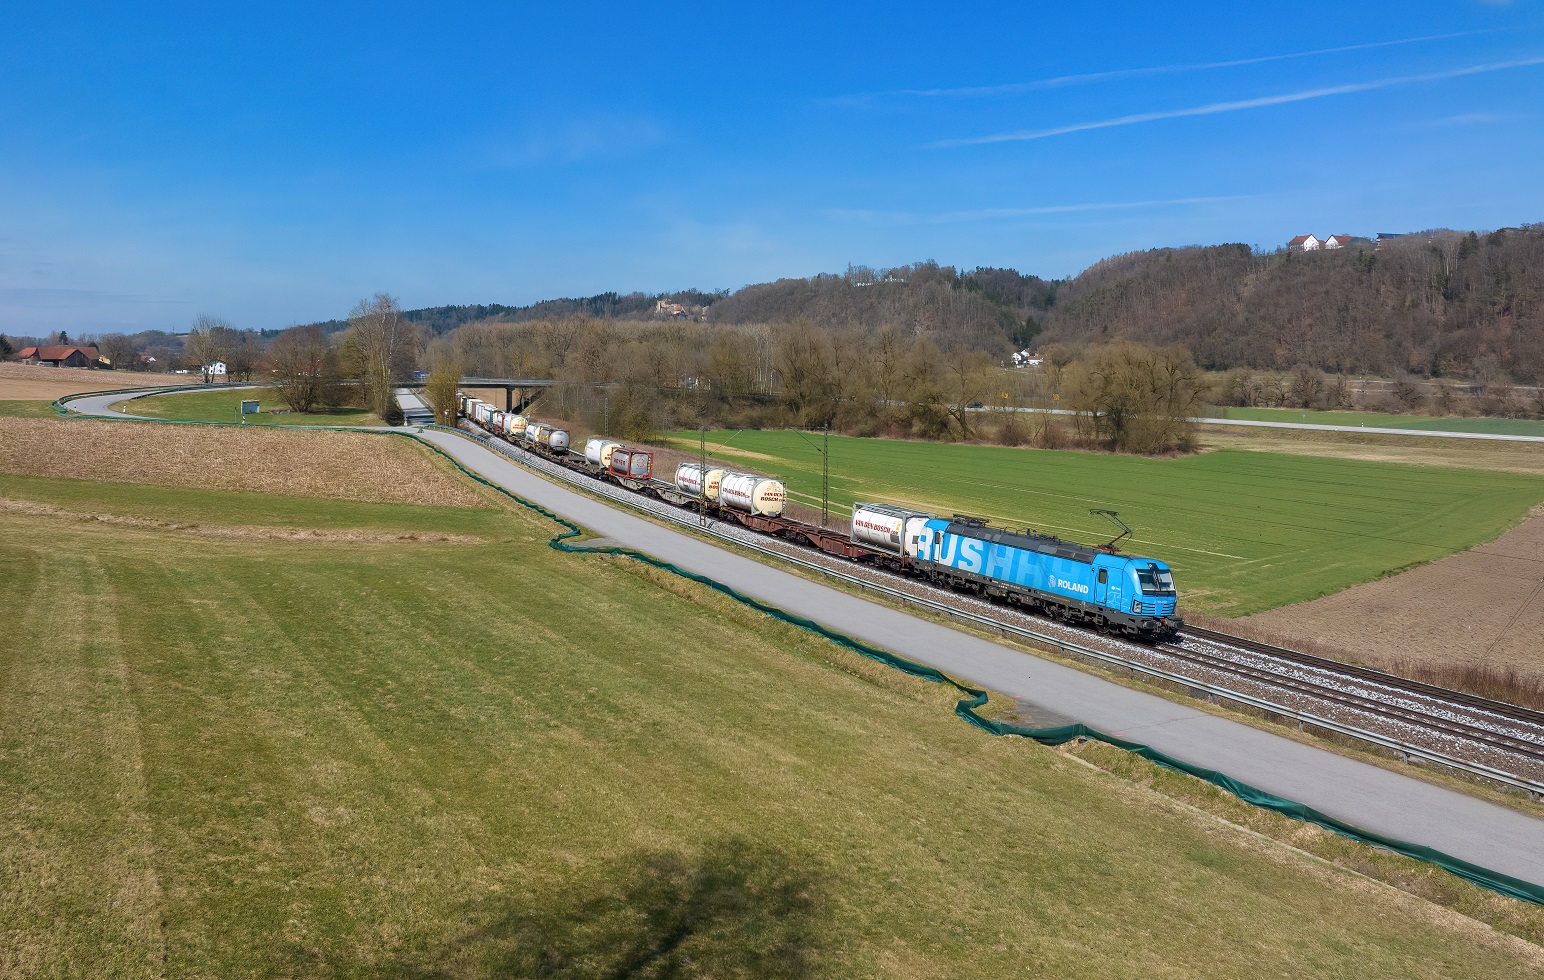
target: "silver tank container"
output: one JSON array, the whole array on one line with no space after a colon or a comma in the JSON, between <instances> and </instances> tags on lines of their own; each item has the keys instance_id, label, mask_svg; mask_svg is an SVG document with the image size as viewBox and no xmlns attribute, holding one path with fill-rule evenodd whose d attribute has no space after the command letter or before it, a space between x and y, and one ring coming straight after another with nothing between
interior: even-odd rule
<instances>
[{"instance_id":1,"label":"silver tank container","mask_svg":"<svg viewBox=\"0 0 1544 980\"><path fill-rule=\"evenodd\" d=\"M718 500L720 493L720 483L728 471L720 467L687 462L679 464L676 471L675 484L680 491L691 496L714 501Z\"/></svg>"},{"instance_id":2,"label":"silver tank container","mask_svg":"<svg viewBox=\"0 0 1544 980\"><path fill-rule=\"evenodd\" d=\"M585 459L592 464L604 468L609 467L611 456L620 444L601 438L590 438L585 442Z\"/></svg>"}]
</instances>

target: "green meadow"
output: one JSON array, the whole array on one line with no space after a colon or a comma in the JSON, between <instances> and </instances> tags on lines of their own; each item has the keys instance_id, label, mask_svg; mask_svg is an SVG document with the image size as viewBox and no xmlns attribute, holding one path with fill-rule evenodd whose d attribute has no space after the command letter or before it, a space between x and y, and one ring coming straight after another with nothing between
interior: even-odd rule
<instances>
[{"instance_id":1,"label":"green meadow","mask_svg":"<svg viewBox=\"0 0 1544 980\"><path fill-rule=\"evenodd\" d=\"M1490 540L1544 499L1544 477L1499 472L1229 450L1167 459L970 445L833 437L830 441L831 501L843 514L856 499L898 504L945 516L957 513L988 518L995 527L1030 528L1091 544L1113 538L1115 529L1089 510L1114 509L1137 533L1122 549L1163 559L1175 568L1183 608L1234 616L1307 600ZM709 449L716 458L788 481L791 499L818 508L821 494L821 437L792 431L711 432ZM696 433L677 433L671 441L677 449L696 450Z\"/></svg>"},{"instance_id":2,"label":"green meadow","mask_svg":"<svg viewBox=\"0 0 1544 980\"><path fill-rule=\"evenodd\" d=\"M394 977L611 976L1198 976L1519 977L1538 965L1532 947L1455 914L1269 843L1031 742L987 736L951 715L952 692L875 665L706 590L623 559L563 555L546 547L553 525L519 508L408 507L8 476L1 479L0 583L9 622L0 646L0 974L7 976L321 976ZM454 532L478 543L287 541L200 536L204 526L289 527L299 523L327 530ZM182 531L80 520L80 513L179 521ZM20 512L27 501L65 508L74 518Z\"/></svg>"},{"instance_id":3,"label":"green meadow","mask_svg":"<svg viewBox=\"0 0 1544 980\"><path fill-rule=\"evenodd\" d=\"M301 414L285 411L276 415L273 410L287 408L274 389L247 389L174 393L136 398L112 406L118 411L154 418L214 422L238 422L262 425L309 425L378 426L384 423L366 409L347 407ZM242 400L258 400L260 412L243 416L239 411Z\"/></svg>"}]
</instances>

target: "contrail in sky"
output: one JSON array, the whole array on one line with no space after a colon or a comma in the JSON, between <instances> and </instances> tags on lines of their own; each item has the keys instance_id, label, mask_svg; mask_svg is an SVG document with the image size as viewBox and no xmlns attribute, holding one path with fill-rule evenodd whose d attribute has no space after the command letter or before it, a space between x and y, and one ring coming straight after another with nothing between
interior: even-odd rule
<instances>
[{"instance_id":1,"label":"contrail in sky","mask_svg":"<svg viewBox=\"0 0 1544 980\"><path fill-rule=\"evenodd\" d=\"M1109 202L1095 202L1027 207L1001 207L931 214L903 212L841 209L824 212L833 217L898 224L933 224L1015 217L1086 212L1196 205L1249 199L1255 195L1229 195L1150 200Z\"/></svg>"},{"instance_id":2,"label":"contrail in sky","mask_svg":"<svg viewBox=\"0 0 1544 980\"><path fill-rule=\"evenodd\" d=\"M924 89L905 89L881 93L890 96L938 97L986 96L1145 76L1217 69L1404 45L1473 36L1492 31L1475 31L1363 43L1305 51L1204 63L1157 66L1061 76L1024 82L985 86Z\"/></svg>"},{"instance_id":3,"label":"contrail in sky","mask_svg":"<svg viewBox=\"0 0 1544 980\"><path fill-rule=\"evenodd\" d=\"M1445 80L1544 64L1544 56L1522 60L1475 66L1435 73L1397 77L1234 101L1221 102L1181 109L1136 114L1039 130L1025 130L968 138L944 140L929 144L935 147L948 147L1037 140L1086 131L1119 127L1178 118L1213 115L1306 101L1333 96L1351 94L1398 86Z\"/></svg>"},{"instance_id":4,"label":"contrail in sky","mask_svg":"<svg viewBox=\"0 0 1544 980\"><path fill-rule=\"evenodd\" d=\"M1123 202L1103 202L1016 208L991 208L968 211L951 212L938 215L932 220L940 222L964 221L1005 217L1032 216L1107 210L1118 210L1213 203L1246 199L1249 195L1234 195Z\"/></svg>"}]
</instances>

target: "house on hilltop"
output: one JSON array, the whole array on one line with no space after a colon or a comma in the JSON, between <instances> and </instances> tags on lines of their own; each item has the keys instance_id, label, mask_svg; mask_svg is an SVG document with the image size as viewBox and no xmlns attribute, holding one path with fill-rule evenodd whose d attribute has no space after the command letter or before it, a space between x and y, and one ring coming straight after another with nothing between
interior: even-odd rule
<instances>
[{"instance_id":1,"label":"house on hilltop","mask_svg":"<svg viewBox=\"0 0 1544 980\"><path fill-rule=\"evenodd\" d=\"M23 363L56 367L87 368L95 366L99 360L99 350L94 346L35 346L23 348L16 357Z\"/></svg>"},{"instance_id":2,"label":"house on hilltop","mask_svg":"<svg viewBox=\"0 0 1544 980\"><path fill-rule=\"evenodd\" d=\"M1332 235L1324 240L1322 247L1326 249L1336 249L1348 246L1352 243L1354 235Z\"/></svg>"},{"instance_id":3,"label":"house on hilltop","mask_svg":"<svg viewBox=\"0 0 1544 980\"><path fill-rule=\"evenodd\" d=\"M1323 243L1312 234L1306 235L1299 235L1290 240L1288 244L1288 249L1298 251L1311 251L1320 250Z\"/></svg>"}]
</instances>

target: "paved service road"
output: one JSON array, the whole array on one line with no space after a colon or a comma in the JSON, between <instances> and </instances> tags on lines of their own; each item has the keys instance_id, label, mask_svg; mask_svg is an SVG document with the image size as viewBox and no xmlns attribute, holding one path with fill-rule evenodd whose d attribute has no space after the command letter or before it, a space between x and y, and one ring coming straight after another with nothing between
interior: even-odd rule
<instances>
[{"instance_id":1,"label":"paved service road","mask_svg":"<svg viewBox=\"0 0 1544 980\"><path fill-rule=\"evenodd\" d=\"M424 432L423 438L448 452L470 470L617 543L637 549L868 642L1019 699L1032 709L1075 719L1107 733L1147 744L1172 756L1211 769L1373 831L1432 847L1493 870L1544 885L1544 820L1186 707L822 585L647 521L563 487L463 437L443 432Z\"/></svg>"},{"instance_id":2,"label":"paved service road","mask_svg":"<svg viewBox=\"0 0 1544 980\"><path fill-rule=\"evenodd\" d=\"M470 470L617 543L643 551L848 634L1022 701L1033 713L1075 719L1107 733L1143 743L1188 762L1225 773L1244 782L1375 832L1438 849L1456 857L1544 886L1544 820L1172 702L869 601L733 553L569 490L463 437L428 430L420 437L449 453ZM70 407L84 414L106 413L108 404L125 399L122 394L75 400Z\"/></svg>"},{"instance_id":3,"label":"paved service road","mask_svg":"<svg viewBox=\"0 0 1544 980\"><path fill-rule=\"evenodd\" d=\"M1415 429L1385 427L1338 425L1301 422L1280 422L1201 417L1194 417L1186 420L1197 424L1307 430L1332 432L1465 439L1533 443L1544 443L1544 436ZM1026 408L1011 408L1007 411L1064 415L1077 414L1071 410ZM988 412L1001 410L984 407L970 411Z\"/></svg>"}]
</instances>

